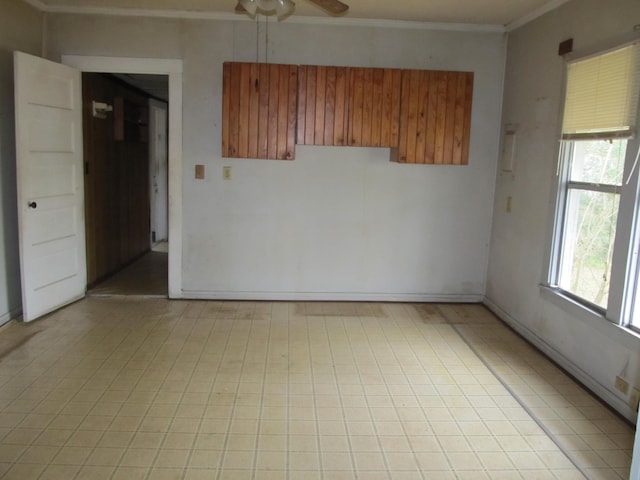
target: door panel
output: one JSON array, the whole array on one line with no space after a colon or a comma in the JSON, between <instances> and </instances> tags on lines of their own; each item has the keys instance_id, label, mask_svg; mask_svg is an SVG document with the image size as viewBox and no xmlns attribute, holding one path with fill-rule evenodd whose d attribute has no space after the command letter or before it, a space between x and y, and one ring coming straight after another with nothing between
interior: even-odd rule
<instances>
[{"instance_id":1,"label":"door panel","mask_svg":"<svg viewBox=\"0 0 640 480\"><path fill-rule=\"evenodd\" d=\"M83 210L82 105L80 83L80 72L68 67L17 51L14 55L18 208L23 309L24 321L30 321L84 296L86 285L84 214Z\"/></svg>"}]
</instances>

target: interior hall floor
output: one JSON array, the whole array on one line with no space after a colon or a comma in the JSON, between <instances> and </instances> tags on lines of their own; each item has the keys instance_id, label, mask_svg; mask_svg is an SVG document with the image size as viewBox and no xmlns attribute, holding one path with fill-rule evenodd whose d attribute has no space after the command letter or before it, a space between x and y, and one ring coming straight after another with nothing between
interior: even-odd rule
<instances>
[{"instance_id":1,"label":"interior hall floor","mask_svg":"<svg viewBox=\"0 0 640 480\"><path fill-rule=\"evenodd\" d=\"M168 297L168 243L162 242L154 246L152 250L126 267L89 290L87 295L94 296L129 295Z\"/></svg>"},{"instance_id":2,"label":"interior hall floor","mask_svg":"<svg viewBox=\"0 0 640 480\"><path fill-rule=\"evenodd\" d=\"M635 430L480 305L369 303L210 302L115 296L86 298L30 324L12 322L0 330L0 477L4 479L148 479L288 479L621 479L628 478Z\"/></svg>"}]
</instances>

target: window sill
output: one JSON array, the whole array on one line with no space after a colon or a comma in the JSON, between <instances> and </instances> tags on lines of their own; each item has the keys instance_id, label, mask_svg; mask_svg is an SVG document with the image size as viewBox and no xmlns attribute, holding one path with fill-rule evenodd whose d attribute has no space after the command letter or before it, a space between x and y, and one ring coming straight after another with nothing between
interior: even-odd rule
<instances>
[{"instance_id":1,"label":"window sill","mask_svg":"<svg viewBox=\"0 0 640 480\"><path fill-rule=\"evenodd\" d=\"M589 308L564 294L559 290L546 285L540 285L541 297L564 311L568 314L586 324L597 331L629 349L636 350L640 347L640 333L633 330L616 324L607 319L603 314L595 310Z\"/></svg>"}]
</instances>

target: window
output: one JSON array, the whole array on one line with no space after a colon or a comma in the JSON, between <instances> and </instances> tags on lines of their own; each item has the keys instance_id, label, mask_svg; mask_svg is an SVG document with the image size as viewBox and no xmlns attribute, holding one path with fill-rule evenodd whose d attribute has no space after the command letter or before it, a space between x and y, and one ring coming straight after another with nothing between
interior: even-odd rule
<instances>
[{"instance_id":1,"label":"window","mask_svg":"<svg viewBox=\"0 0 640 480\"><path fill-rule=\"evenodd\" d=\"M604 53L570 62L567 66L567 83L558 174L558 189L553 248L548 283L566 295L620 324L640 326L640 281L640 272L637 268L636 254L640 238L635 232L638 215L638 179L636 124L640 91L640 41ZM637 314L633 314L637 288L638 294Z\"/></svg>"},{"instance_id":2,"label":"window","mask_svg":"<svg viewBox=\"0 0 640 480\"><path fill-rule=\"evenodd\" d=\"M604 140L574 141L564 145L563 159L568 169L564 207L564 216L558 277L558 286L564 290L602 308L606 308L611 274L611 269L625 154L627 141L623 140L610 141Z\"/></svg>"}]
</instances>

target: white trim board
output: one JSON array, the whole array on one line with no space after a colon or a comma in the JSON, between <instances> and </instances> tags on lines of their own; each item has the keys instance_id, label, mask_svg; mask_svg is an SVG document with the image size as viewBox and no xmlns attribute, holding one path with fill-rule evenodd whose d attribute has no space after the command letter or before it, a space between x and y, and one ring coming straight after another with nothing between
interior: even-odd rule
<instances>
[{"instance_id":1,"label":"white trim board","mask_svg":"<svg viewBox=\"0 0 640 480\"><path fill-rule=\"evenodd\" d=\"M245 15L233 13L205 11L153 9L106 7L86 6L49 6L38 0L22 0L45 13L118 16L207 20L244 21L255 22L255 20ZM354 27L354 26L369 27L432 30L459 31L501 33L506 31L504 25L490 24L480 24L412 21L379 19L336 17L319 17L295 15L286 19L287 23L309 24Z\"/></svg>"},{"instance_id":2,"label":"white trim board","mask_svg":"<svg viewBox=\"0 0 640 480\"><path fill-rule=\"evenodd\" d=\"M413 302L436 303L481 303L484 297L480 294L453 294L389 293L328 292L278 292L256 291L210 291L184 290L182 298L202 300L229 300L240 301L244 300L261 301L349 301L356 302L360 301L373 302Z\"/></svg>"},{"instance_id":3,"label":"white trim board","mask_svg":"<svg viewBox=\"0 0 640 480\"><path fill-rule=\"evenodd\" d=\"M24 2L25 3L43 12L47 12L48 6L41 1L39 0L23 0Z\"/></svg>"},{"instance_id":4,"label":"white trim board","mask_svg":"<svg viewBox=\"0 0 640 480\"><path fill-rule=\"evenodd\" d=\"M526 15L506 25L505 29L508 33L536 19L568 2L570 0L552 0Z\"/></svg>"},{"instance_id":5,"label":"white trim board","mask_svg":"<svg viewBox=\"0 0 640 480\"><path fill-rule=\"evenodd\" d=\"M287 23L320 24L353 27L352 26L455 31L491 32L496 33L510 32L559 7L570 0L551 0L545 4L529 13L505 25L493 24L481 24L409 21L377 19L338 17L340 18L326 17L293 16L287 19ZM85 14L141 17L223 20L232 21L254 21L247 16L231 13L204 11L153 9L125 8L85 6L49 6L41 0L22 0L40 11L47 13Z\"/></svg>"},{"instance_id":6,"label":"white trim board","mask_svg":"<svg viewBox=\"0 0 640 480\"><path fill-rule=\"evenodd\" d=\"M169 80L169 129L168 140L169 144L168 153L169 186L168 190L169 202L169 273L168 277L169 297L175 299L182 298L182 170L183 166L182 149L182 84L183 62L178 59L166 59L64 55L61 62L85 72L131 73L142 74L154 74L167 75Z\"/></svg>"},{"instance_id":7,"label":"white trim board","mask_svg":"<svg viewBox=\"0 0 640 480\"><path fill-rule=\"evenodd\" d=\"M483 301L484 305L498 317L557 364L591 391L603 400L620 414L631 422L636 423L639 414L631 409L627 403L618 397L606 387L576 364L569 359L561 352L541 338L531 330L501 308L489 298L485 296Z\"/></svg>"},{"instance_id":8,"label":"white trim board","mask_svg":"<svg viewBox=\"0 0 640 480\"><path fill-rule=\"evenodd\" d=\"M5 313L0 316L0 332L4 328L11 324L11 321L14 321L22 315L22 308L17 308Z\"/></svg>"}]
</instances>

